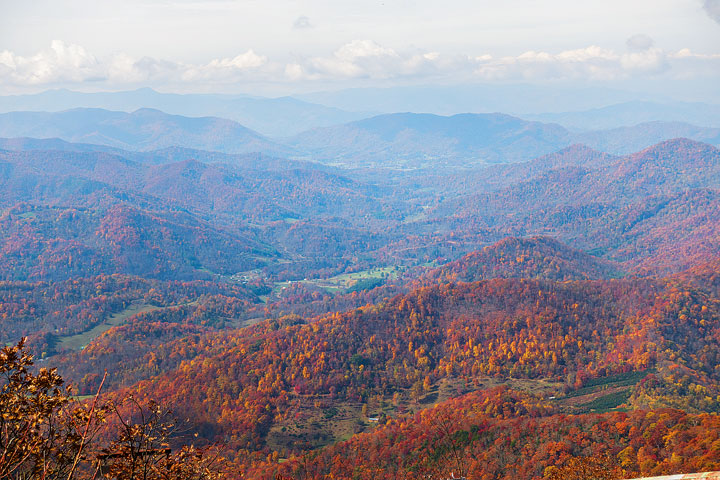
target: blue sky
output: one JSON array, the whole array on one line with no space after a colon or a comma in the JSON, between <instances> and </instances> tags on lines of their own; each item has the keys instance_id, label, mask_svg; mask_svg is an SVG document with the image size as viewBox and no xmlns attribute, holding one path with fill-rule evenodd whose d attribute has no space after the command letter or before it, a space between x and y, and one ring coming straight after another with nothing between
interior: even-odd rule
<instances>
[{"instance_id":1,"label":"blue sky","mask_svg":"<svg viewBox=\"0 0 720 480\"><path fill-rule=\"evenodd\" d=\"M639 87L644 81L676 90L684 84L711 87L720 83L720 0L576 0L436 1L384 0L376 1L311 0L307 1L161 0L0 0L0 88L10 94L62 87L83 90L115 90L148 86L168 91L211 91L279 94L363 86L499 82L557 83Z\"/></svg>"}]
</instances>

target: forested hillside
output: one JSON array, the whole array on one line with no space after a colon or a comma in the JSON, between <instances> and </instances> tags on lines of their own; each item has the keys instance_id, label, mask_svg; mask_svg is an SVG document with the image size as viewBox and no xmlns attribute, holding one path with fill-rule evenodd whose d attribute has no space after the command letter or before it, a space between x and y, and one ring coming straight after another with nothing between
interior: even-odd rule
<instances>
[{"instance_id":1,"label":"forested hillside","mask_svg":"<svg viewBox=\"0 0 720 480\"><path fill-rule=\"evenodd\" d=\"M176 147L142 152L45 140L6 141L9 150L0 151L0 340L11 345L25 335L40 367L57 367L81 395L92 395L102 385L104 398L167 405L193 434L197 445L217 445L232 465L232 477L367 478L389 472L400 477L465 475L469 478L540 478L575 458L588 457L625 476L714 468L719 460L710 440L720 406L719 350L720 154L716 147L686 139L670 140L628 156L614 156L578 144L525 162L458 170L349 169L256 154L235 155Z\"/></svg>"},{"instance_id":2,"label":"forested hillside","mask_svg":"<svg viewBox=\"0 0 720 480\"><path fill-rule=\"evenodd\" d=\"M345 416L364 403L375 412L393 417L438 399L502 383L556 397L564 412L580 413L589 409L671 407L697 412L717 412L718 381L715 368L720 303L713 290L687 285L685 280L670 278L662 280L631 280L560 282L529 280L497 280L423 288L376 305L335 314L310 322L291 318L265 322L228 336L209 336L204 352L182 362L178 367L133 388L135 395L158 397L201 425L208 439L232 438L234 447L260 451L272 447L297 452L305 442L318 446L336 440L332 417L315 425L324 410L333 407ZM591 387L605 384L613 388L598 396ZM92 349L82 355L94 355L96 365L102 350ZM695 283L708 281L693 275Z\"/></svg>"}]
</instances>

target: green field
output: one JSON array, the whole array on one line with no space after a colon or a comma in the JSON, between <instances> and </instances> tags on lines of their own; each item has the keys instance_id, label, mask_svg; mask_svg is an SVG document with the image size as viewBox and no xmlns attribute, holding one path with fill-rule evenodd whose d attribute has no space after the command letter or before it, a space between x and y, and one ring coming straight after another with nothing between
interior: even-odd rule
<instances>
[{"instance_id":1,"label":"green field","mask_svg":"<svg viewBox=\"0 0 720 480\"><path fill-rule=\"evenodd\" d=\"M643 371L635 371L597 378L589 380L585 386L557 399L561 405L569 407L576 412L581 413L595 412L600 413L611 411L624 410L623 405L630 399L634 386L651 373L655 373L655 369L650 369Z\"/></svg>"},{"instance_id":2,"label":"green field","mask_svg":"<svg viewBox=\"0 0 720 480\"><path fill-rule=\"evenodd\" d=\"M163 308L138 302L134 302L131 306L120 312L115 313L105 322L96 326L89 330L79 334L68 336L60 337L58 342L59 350L67 350L78 351L105 332L116 326L123 324L128 318L139 313L149 312Z\"/></svg>"},{"instance_id":3,"label":"green field","mask_svg":"<svg viewBox=\"0 0 720 480\"><path fill-rule=\"evenodd\" d=\"M407 269L405 267L397 266L389 266L370 269L357 272L342 274L327 278L321 279L309 279L294 281L276 282L271 296L279 294L281 290L295 283L302 283L308 285L312 285L326 290L331 293L339 293L356 289L360 290L373 288L387 280L395 279Z\"/></svg>"}]
</instances>

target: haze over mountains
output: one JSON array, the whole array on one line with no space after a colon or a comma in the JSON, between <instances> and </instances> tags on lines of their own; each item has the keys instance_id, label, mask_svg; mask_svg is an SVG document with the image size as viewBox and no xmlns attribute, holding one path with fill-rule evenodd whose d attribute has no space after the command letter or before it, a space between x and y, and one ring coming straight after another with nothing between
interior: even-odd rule
<instances>
[{"instance_id":1,"label":"haze over mountains","mask_svg":"<svg viewBox=\"0 0 720 480\"><path fill-rule=\"evenodd\" d=\"M523 118L545 122L558 123L570 129L583 130L611 129L623 126L629 126L656 121L688 123L708 127L720 127L720 106L704 103L690 103L676 102L667 104L636 100L583 111L574 111L550 113L522 114Z\"/></svg>"},{"instance_id":2,"label":"haze over mountains","mask_svg":"<svg viewBox=\"0 0 720 480\"><path fill-rule=\"evenodd\" d=\"M157 109L171 114L198 117L212 116L225 118L239 122L249 128L270 136L280 136L291 135L310 128L332 125L367 117L368 113L355 113L302 101L291 97L267 98L243 95L197 94L177 94L161 93L149 88L137 89L139 90L120 92L83 93L67 90L50 90L39 94L8 96L0 96L0 112L23 111L40 111L55 112L78 108L96 108L117 111L132 112L144 108Z\"/></svg>"},{"instance_id":3,"label":"haze over mountains","mask_svg":"<svg viewBox=\"0 0 720 480\"><path fill-rule=\"evenodd\" d=\"M385 113L403 112L407 111L448 115L470 112L477 113L502 112L526 118L560 123L569 128L584 129L611 128L655 120L688 122L704 126L720 127L719 107L716 100L707 102L683 102L641 91L634 92L598 87L573 87L566 85L544 85L489 83L470 85L435 85L376 88L360 88L321 92L297 95L301 99L352 111L367 110Z\"/></svg>"},{"instance_id":4,"label":"haze over mountains","mask_svg":"<svg viewBox=\"0 0 720 480\"><path fill-rule=\"evenodd\" d=\"M270 137L288 137L310 129L347 123L381 114L401 112L429 113L446 116L464 113L484 113L501 112L529 120L559 124L573 131L586 130L604 130L656 121L686 123L703 127L720 127L720 106L712 103L682 102L647 94L640 100L643 94L604 89L576 89L522 85L485 84L473 86L453 85L432 87L428 86L376 89L370 88L311 93L292 97L269 98L246 95L200 94L181 94L163 93L147 88L129 91L86 93L60 89L34 94L0 96L0 113L18 111L55 112L78 108L96 108L129 113L142 108L158 109L169 114L197 117L209 116L230 119Z\"/></svg>"},{"instance_id":5,"label":"haze over mountains","mask_svg":"<svg viewBox=\"0 0 720 480\"><path fill-rule=\"evenodd\" d=\"M456 166L527 161L535 157L556 151L573 144L580 143L595 149L614 154L627 154L671 138L684 137L720 145L720 129L694 127L686 124L658 122L608 130L575 134L558 125L524 121L518 118L501 114L461 114L448 117L426 114L408 114L383 115L335 127L318 128L291 138L289 144L300 151L309 151L318 159L330 159L337 164L351 165L355 162L363 164L415 167L429 167L439 162Z\"/></svg>"},{"instance_id":6,"label":"haze over mountains","mask_svg":"<svg viewBox=\"0 0 720 480\"><path fill-rule=\"evenodd\" d=\"M456 167L526 161L580 142L606 153L627 154L671 138L684 137L716 145L720 144L720 129L699 127L677 122L654 122L608 130L574 133L558 125L527 121L504 114L460 114L447 117L429 114L402 113L382 115L337 126L318 128L301 133L293 137L272 140L233 121L214 117L186 117L167 114L157 110L143 109L128 113L96 109L73 109L55 113L37 112L15 112L0 114L0 137L13 138L59 139L73 143L100 145L128 150L151 151L172 147L178 147L232 154L253 153L309 160L345 167L433 168L442 165ZM25 148L26 144L16 139L14 148ZM5 142L6 147L13 148L13 142ZM89 150L88 146L79 146L80 150ZM66 150L69 145L57 145Z\"/></svg>"},{"instance_id":7,"label":"haze over mountains","mask_svg":"<svg viewBox=\"0 0 720 480\"><path fill-rule=\"evenodd\" d=\"M158 110L142 109L130 113L116 112L99 109L74 109L56 113L17 112L0 115L0 131L6 137L58 138L71 142L97 144L132 150L155 150L173 146L185 147L232 153L263 152L271 153L289 152L282 147L271 142L255 132L233 121L210 117L192 118L166 114Z\"/></svg>"}]
</instances>

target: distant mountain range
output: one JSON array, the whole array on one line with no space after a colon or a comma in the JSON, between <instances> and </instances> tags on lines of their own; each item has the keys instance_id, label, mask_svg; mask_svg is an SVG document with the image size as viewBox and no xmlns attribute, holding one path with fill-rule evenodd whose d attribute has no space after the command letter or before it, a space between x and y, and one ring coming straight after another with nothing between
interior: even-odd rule
<instances>
[{"instance_id":1,"label":"distant mountain range","mask_svg":"<svg viewBox=\"0 0 720 480\"><path fill-rule=\"evenodd\" d=\"M399 113L378 116L344 125L316 129L289 139L288 144L299 150L311 151L315 158L342 164L369 164L414 167L430 167L442 163L465 166L474 164L516 162L557 150L570 142L568 131L557 125L524 121L508 115L496 114L464 114L447 117L428 114Z\"/></svg>"},{"instance_id":2,"label":"distant mountain range","mask_svg":"<svg viewBox=\"0 0 720 480\"><path fill-rule=\"evenodd\" d=\"M565 86L544 86L521 84L475 84L473 85L424 85L380 88L358 88L319 92L297 95L302 100L321 104L347 110L357 110L361 105L363 109L387 113L410 111L450 115L467 112L482 113L503 111L508 112L540 113L575 109L586 110L629 101L640 98L645 101L657 101L652 95L632 93L607 88L569 88Z\"/></svg>"},{"instance_id":3,"label":"distant mountain range","mask_svg":"<svg viewBox=\"0 0 720 480\"><path fill-rule=\"evenodd\" d=\"M627 154L635 152L654 144L673 138L687 138L714 145L720 145L720 128L706 128L679 122L663 122L655 121L631 126L588 132L574 135L574 141L584 144L601 151L616 154Z\"/></svg>"},{"instance_id":4,"label":"distant mountain range","mask_svg":"<svg viewBox=\"0 0 720 480\"><path fill-rule=\"evenodd\" d=\"M605 129L652 121L680 121L703 126L720 127L720 98L716 91L694 97L703 99L699 101L679 101L656 95L649 91L631 92L607 88L587 87L570 87L564 84L542 86L522 84L503 84L412 86L377 88L360 88L304 94L296 97L303 100L348 110L376 111L382 113L403 112L407 111L448 115L463 113L477 113L506 112L526 119L560 123L568 128L583 129Z\"/></svg>"},{"instance_id":5,"label":"distant mountain range","mask_svg":"<svg viewBox=\"0 0 720 480\"><path fill-rule=\"evenodd\" d=\"M530 120L558 123L570 129L585 130L611 129L626 126L659 121L668 122L679 122L710 127L720 127L720 105L684 102L662 103L643 101L631 101L588 110L553 113L529 114L519 114L520 117Z\"/></svg>"},{"instance_id":6,"label":"distant mountain range","mask_svg":"<svg viewBox=\"0 0 720 480\"><path fill-rule=\"evenodd\" d=\"M167 114L157 110L144 108L130 113L110 111L101 109L82 109L78 108L55 113L37 112L13 112L0 115L0 136L8 137L58 138L71 142L98 144L130 150L148 151L169 147L184 147L231 153L261 152L286 155L292 152L234 121L212 117L193 118Z\"/></svg>"},{"instance_id":7,"label":"distant mountain range","mask_svg":"<svg viewBox=\"0 0 720 480\"><path fill-rule=\"evenodd\" d=\"M144 108L152 108L176 115L195 117L211 116L229 119L270 137L289 137L311 129L348 123L381 114L401 112L431 113L438 115L503 112L528 120L559 124L573 131L602 130L653 122L679 122L706 127L720 127L720 104L675 101L646 94L632 93L608 89L586 88L575 89L524 85L488 85L427 86L355 89L270 98L238 94L185 94L163 93L147 88L129 91L86 93L60 89L33 94L0 96L0 114L16 111L56 112L78 108L98 108L129 113Z\"/></svg>"},{"instance_id":8,"label":"distant mountain range","mask_svg":"<svg viewBox=\"0 0 720 480\"><path fill-rule=\"evenodd\" d=\"M582 133L573 133L559 125L527 121L504 114L461 114L448 117L428 114L399 113L378 116L338 126L315 129L288 139L286 143L298 151L312 152L312 158L345 166L358 166L435 167L441 164L464 167L481 164L506 163L525 161L579 143L612 154L628 154L667 139L686 137L716 145L720 144L720 129L697 127L681 123L656 122L629 127Z\"/></svg>"},{"instance_id":9,"label":"distant mountain range","mask_svg":"<svg viewBox=\"0 0 720 480\"><path fill-rule=\"evenodd\" d=\"M78 108L98 108L117 111L130 112L145 108L157 109L171 114L195 117L206 116L221 117L236 121L267 136L283 136L292 135L311 128L334 125L368 117L373 113L356 113L307 102L290 97L267 98L243 95L197 94L180 94L160 93L147 87L132 91L85 93L60 89L29 95L0 96L0 112L25 111L42 111L55 112Z\"/></svg>"},{"instance_id":10,"label":"distant mountain range","mask_svg":"<svg viewBox=\"0 0 720 480\"><path fill-rule=\"evenodd\" d=\"M279 170L296 169L327 170L331 168L315 162L293 160L264 154L256 152L239 154L232 154L174 146L148 151L132 151L110 146L86 143L74 143L56 138L47 138L43 139L24 137L0 138L0 150L17 151L30 151L93 152L102 152L116 155L135 162L143 164L156 165L184 161L190 159L205 163L222 163L244 168L264 170Z\"/></svg>"},{"instance_id":11,"label":"distant mountain range","mask_svg":"<svg viewBox=\"0 0 720 480\"><path fill-rule=\"evenodd\" d=\"M653 122L608 130L574 133L559 125L529 121L503 114L463 114L448 116L407 113L387 114L340 125L313 129L288 138L272 140L231 120L212 117L184 117L150 109L141 109L131 113L79 108L60 112L15 112L0 114L0 136L9 139L0 141L0 146L9 149L46 149L117 152L117 149L145 152L175 148L206 151L201 156L208 158L207 150L220 153L211 161L233 162L220 154L240 154L255 153L329 164L347 168L383 167L413 169L444 166L465 168L500 163L523 162L579 143L607 153L624 155L668 139L684 137L720 146L720 129L700 127L677 122ZM70 145L61 141L81 144ZM162 164L162 157L155 160Z\"/></svg>"}]
</instances>

